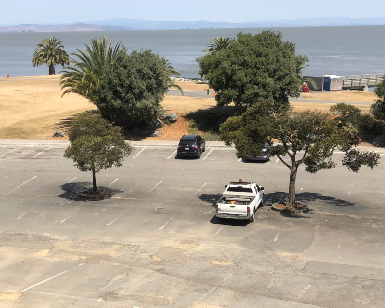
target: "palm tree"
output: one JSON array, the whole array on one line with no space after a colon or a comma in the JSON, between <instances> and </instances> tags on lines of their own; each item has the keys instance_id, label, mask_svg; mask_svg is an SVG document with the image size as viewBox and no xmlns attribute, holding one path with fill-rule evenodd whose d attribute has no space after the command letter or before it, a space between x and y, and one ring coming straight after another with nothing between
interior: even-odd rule
<instances>
[{"instance_id":1,"label":"palm tree","mask_svg":"<svg viewBox=\"0 0 385 308\"><path fill-rule=\"evenodd\" d=\"M109 65L113 63L119 53L128 50L120 43L116 44L113 48L110 41L109 45L106 36L102 39L95 38L91 40L91 46L85 45L86 49L85 51L80 50L70 55L77 57L78 60L71 59L71 62L75 65L72 67L65 67L62 71L63 74L60 79L61 88L63 91L62 96L68 93L76 93L84 97L93 102L93 91L99 84Z\"/></svg>"},{"instance_id":2,"label":"palm tree","mask_svg":"<svg viewBox=\"0 0 385 308\"><path fill-rule=\"evenodd\" d=\"M55 65L59 64L63 66L65 65L69 65L69 54L65 51L61 41L54 37L51 39L44 39L38 44L36 50L35 48L34 55L32 61L34 67L39 65L46 64L49 66L49 75L55 74Z\"/></svg>"},{"instance_id":3,"label":"palm tree","mask_svg":"<svg viewBox=\"0 0 385 308\"><path fill-rule=\"evenodd\" d=\"M170 77L173 76L179 77L180 75L179 71L178 71L173 67L169 64L168 60L166 60L167 62L167 71L170 78L169 79L168 88L175 88L181 95L185 95L184 94L183 90L179 85L175 84L175 82L173 78Z\"/></svg>"},{"instance_id":4,"label":"palm tree","mask_svg":"<svg viewBox=\"0 0 385 308\"><path fill-rule=\"evenodd\" d=\"M233 41L233 39L229 38L216 37L214 40L210 41L210 44L207 44L208 49L202 51L204 52L208 52L208 54L212 54L219 51L219 50L228 48L232 43Z\"/></svg>"}]
</instances>

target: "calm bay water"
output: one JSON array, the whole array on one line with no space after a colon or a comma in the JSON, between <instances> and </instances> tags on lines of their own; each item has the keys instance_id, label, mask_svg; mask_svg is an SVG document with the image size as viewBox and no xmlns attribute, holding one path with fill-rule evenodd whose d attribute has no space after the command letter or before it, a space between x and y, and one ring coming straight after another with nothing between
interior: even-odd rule
<instances>
[{"instance_id":1,"label":"calm bay water","mask_svg":"<svg viewBox=\"0 0 385 308\"><path fill-rule=\"evenodd\" d=\"M202 50L206 49L207 44L216 37L234 37L239 32L257 34L265 29L259 28L251 29L208 29L186 30L138 31L79 32L47 33L0 33L0 76L17 76L42 75L48 74L48 66L32 67L32 57L37 44L44 38L56 37L62 41L66 51L70 53L80 49L84 49L84 44L89 44L92 38L106 36L113 44L121 42L131 50L150 49L169 60L174 67L181 72L181 76L188 77L200 77L198 73L199 68L195 59L203 55ZM358 27L314 27L292 28L272 28L271 30L283 32L283 40L290 41L296 44L296 53L308 56L310 65L303 71L304 75L321 76L326 74L345 75L385 73L385 26L360 26ZM62 66L57 66L58 73Z\"/></svg>"}]
</instances>

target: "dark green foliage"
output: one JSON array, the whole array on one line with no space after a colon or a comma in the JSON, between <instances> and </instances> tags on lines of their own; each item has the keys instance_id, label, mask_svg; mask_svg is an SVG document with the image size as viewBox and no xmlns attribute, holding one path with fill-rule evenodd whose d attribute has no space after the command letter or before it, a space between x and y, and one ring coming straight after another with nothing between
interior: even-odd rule
<instances>
[{"instance_id":1,"label":"dark green foliage","mask_svg":"<svg viewBox=\"0 0 385 308\"><path fill-rule=\"evenodd\" d=\"M40 65L45 64L49 66L49 75L55 74L55 65L59 64L63 66L65 65L69 65L70 62L68 53L65 51L61 41L54 37L51 39L44 39L38 44L36 50L35 48L34 55L32 61L34 67Z\"/></svg>"},{"instance_id":2,"label":"dark green foliage","mask_svg":"<svg viewBox=\"0 0 385 308\"><path fill-rule=\"evenodd\" d=\"M315 173L320 170L335 168L336 164L332 159L333 152L338 149L346 153L342 163L355 173L363 166L368 166L372 168L377 165L380 157L378 153L354 150L359 140L355 123L359 114L354 108L341 103L332 109L333 115L307 111L300 113L277 113L272 102L264 100L249 108L243 115L230 118L220 127L221 136L227 144L234 143L238 152L237 157L245 159L259 154L266 141L270 144L270 154L279 158L284 165L290 169L289 202L290 207L295 205L295 183L298 167L304 163L306 172ZM289 156L289 162L283 160L283 156ZM273 145L273 139L279 142Z\"/></svg>"},{"instance_id":3,"label":"dark green foliage","mask_svg":"<svg viewBox=\"0 0 385 308\"><path fill-rule=\"evenodd\" d=\"M218 106L223 106L234 102L236 106L245 107L252 106L260 99L267 99L273 101L276 109L287 110L289 107L289 96L294 97L299 96L299 90L302 84L301 71L307 61L306 57L295 55L295 44L288 42L283 42L281 33L277 33L270 31L265 31L256 35L239 33L236 38L227 47L206 55L197 59L200 67L200 75L205 77L209 82L209 86L217 92L216 99Z\"/></svg>"},{"instance_id":4,"label":"dark green foliage","mask_svg":"<svg viewBox=\"0 0 385 308\"><path fill-rule=\"evenodd\" d=\"M116 126L112 126L108 121L104 119L98 113L86 112L76 116L72 122L69 137L71 143L65 152L64 157L73 159L76 167L83 171L93 171L93 181L94 193L97 189L95 173L99 172L101 169L105 169L113 167L121 167L123 158L131 153L133 148L130 145L126 144L121 132L121 128Z\"/></svg>"},{"instance_id":5,"label":"dark green foliage","mask_svg":"<svg viewBox=\"0 0 385 308\"><path fill-rule=\"evenodd\" d=\"M366 136L378 136L385 133L385 122L380 120L375 119L372 115L368 114L365 114L361 116L359 127L361 135L365 137Z\"/></svg>"},{"instance_id":6,"label":"dark green foliage","mask_svg":"<svg viewBox=\"0 0 385 308\"><path fill-rule=\"evenodd\" d=\"M371 112L376 119L379 120L385 121L385 79L383 82L379 84L377 88L376 87L375 92L378 98L376 102L371 106Z\"/></svg>"},{"instance_id":7,"label":"dark green foliage","mask_svg":"<svg viewBox=\"0 0 385 308\"><path fill-rule=\"evenodd\" d=\"M190 112L186 117L187 120L193 120L198 130L204 132L208 133L210 132L215 134L219 134L219 129L220 125L226 121L230 116L234 115L235 109L233 106L227 106L223 107L216 107L208 109L195 111L196 112Z\"/></svg>"},{"instance_id":8,"label":"dark green foliage","mask_svg":"<svg viewBox=\"0 0 385 308\"><path fill-rule=\"evenodd\" d=\"M208 49L204 50L203 51L203 52L207 52L210 54L214 53L222 49L228 48L232 43L234 39L228 38L217 37L213 40L209 42L211 43L207 45Z\"/></svg>"},{"instance_id":9,"label":"dark green foliage","mask_svg":"<svg viewBox=\"0 0 385 308\"><path fill-rule=\"evenodd\" d=\"M76 93L84 97L94 103L94 91L99 85L100 81L105 75L107 69L115 60L115 59L120 52L125 53L127 49L120 43L116 44L114 47L108 42L106 36L101 39L95 38L91 40L90 46L85 45L85 51L79 50L71 55L77 58L77 60L73 59L70 61L75 65L72 67L65 67L62 72L63 74L60 79L61 90L65 90L62 95L69 93Z\"/></svg>"},{"instance_id":10,"label":"dark green foliage","mask_svg":"<svg viewBox=\"0 0 385 308\"><path fill-rule=\"evenodd\" d=\"M134 50L130 55L121 53L117 56L113 64L107 68L105 76L101 80L99 86L95 91L94 98L94 102L104 117L118 125L128 127L142 123L150 122L155 119L162 111L160 104L170 85L170 78L167 61L148 50L139 52Z\"/></svg>"}]
</instances>

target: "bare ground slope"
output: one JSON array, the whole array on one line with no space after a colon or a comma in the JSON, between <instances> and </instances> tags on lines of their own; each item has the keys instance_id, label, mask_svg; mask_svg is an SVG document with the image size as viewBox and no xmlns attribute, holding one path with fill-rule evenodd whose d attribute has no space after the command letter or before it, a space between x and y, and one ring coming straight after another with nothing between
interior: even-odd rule
<instances>
[{"instance_id":1,"label":"bare ground slope","mask_svg":"<svg viewBox=\"0 0 385 308\"><path fill-rule=\"evenodd\" d=\"M71 94L61 97L61 91L59 85L59 75L54 76L39 76L4 78L0 78L0 139L49 139L57 129L66 129L72 116L83 111L95 109L93 105L79 95ZM332 104L316 103L318 100L360 102L373 102L376 94L352 91L350 92L338 92L302 94L303 98L314 100L314 103L292 102L295 112L307 109L317 109L326 112ZM166 95L162 105L167 113L172 112L182 115L201 109L207 109L215 106L215 100L211 97L204 98L183 96ZM188 122L180 116L178 122L172 125L163 128L163 136L157 139L168 139L175 140L188 131ZM205 84L197 84L193 82L176 82L186 91L203 91L209 87ZM368 112L369 105L358 105L364 112Z\"/></svg>"}]
</instances>

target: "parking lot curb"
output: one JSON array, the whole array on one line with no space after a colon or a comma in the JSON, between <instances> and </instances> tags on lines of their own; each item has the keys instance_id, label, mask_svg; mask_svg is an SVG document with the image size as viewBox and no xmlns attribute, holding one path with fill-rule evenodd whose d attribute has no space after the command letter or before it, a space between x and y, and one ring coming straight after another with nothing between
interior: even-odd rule
<instances>
[{"instance_id":1,"label":"parking lot curb","mask_svg":"<svg viewBox=\"0 0 385 308\"><path fill-rule=\"evenodd\" d=\"M0 145L5 146L67 146L70 144L69 140L34 140L12 139L0 139ZM152 140L134 141L126 140L126 142L135 147L177 147L179 142L180 141L162 140ZM220 141L206 141L206 147L225 147L234 148L234 146L226 146L224 142Z\"/></svg>"}]
</instances>

